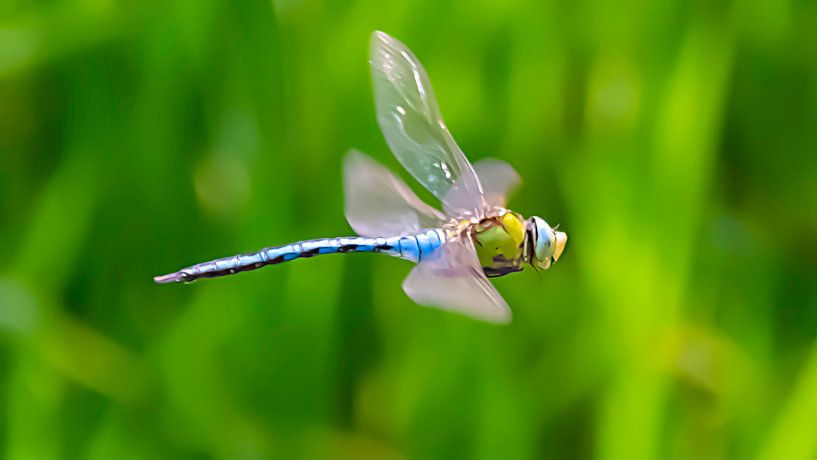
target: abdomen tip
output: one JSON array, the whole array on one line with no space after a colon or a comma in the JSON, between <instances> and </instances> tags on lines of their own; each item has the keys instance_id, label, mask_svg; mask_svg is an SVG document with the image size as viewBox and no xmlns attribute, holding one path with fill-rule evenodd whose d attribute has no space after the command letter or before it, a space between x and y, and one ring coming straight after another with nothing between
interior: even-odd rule
<instances>
[{"instance_id":1,"label":"abdomen tip","mask_svg":"<svg viewBox=\"0 0 817 460\"><path fill-rule=\"evenodd\" d=\"M164 275L155 276L153 279L155 283L160 284L167 284L172 282L176 282L180 281L181 276L178 272Z\"/></svg>"}]
</instances>

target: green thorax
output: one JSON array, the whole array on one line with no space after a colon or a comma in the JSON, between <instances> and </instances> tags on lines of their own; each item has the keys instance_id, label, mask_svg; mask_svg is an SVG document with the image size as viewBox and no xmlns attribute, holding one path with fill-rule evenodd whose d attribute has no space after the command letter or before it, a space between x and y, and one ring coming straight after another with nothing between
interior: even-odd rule
<instances>
[{"instance_id":1,"label":"green thorax","mask_svg":"<svg viewBox=\"0 0 817 460\"><path fill-rule=\"evenodd\" d=\"M523 219L514 213L508 212L501 216L483 221L476 225L473 235L480 264L484 267L493 267L499 260L514 261L522 259L522 247L524 239L524 231L525 227Z\"/></svg>"}]
</instances>

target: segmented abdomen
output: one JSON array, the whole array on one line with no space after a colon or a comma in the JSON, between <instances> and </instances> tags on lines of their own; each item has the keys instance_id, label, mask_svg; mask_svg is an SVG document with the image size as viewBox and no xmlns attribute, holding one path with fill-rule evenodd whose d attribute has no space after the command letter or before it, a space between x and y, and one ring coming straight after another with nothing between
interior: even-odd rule
<instances>
[{"instance_id":1,"label":"segmented abdomen","mask_svg":"<svg viewBox=\"0 0 817 460\"><path fill-rule=\"evenodd\" d=\"M281 246L268 248L252 253L217 259L188 267L173 273L153 278L157 283L184 282L191 282L201 278L207 278L223 276L302 258L325 254L359 252L369 252L384 253L411 261L415 263L433 254L445 241L445 232L440 229L430 229L414 235L389 237L385 238L345 237L308 240Z\"/></svg>"}]
</instances>

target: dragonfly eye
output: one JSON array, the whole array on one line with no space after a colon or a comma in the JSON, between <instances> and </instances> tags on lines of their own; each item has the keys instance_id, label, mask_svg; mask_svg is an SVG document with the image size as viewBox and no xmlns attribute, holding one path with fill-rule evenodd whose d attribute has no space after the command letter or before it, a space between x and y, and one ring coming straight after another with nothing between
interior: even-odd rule
<instances>
[{"instance_id":1,"label":"dragonfly eye","mask_svg":"<svg viewBox=\"0 0 817 460\"><path fill-rule=\"evenodd\" d=\"M524 242L523 245L523 253L525 257L525 261L532 264L535 258L536 233L536 229L531 218L526 225Z\"/></svg>"},{"instance_id":2,"label":"dragonfly eye","mask_svg":"<svg viewBox=\"0 0 817 460\"><path fill-rule=\"evenodd\" d=\"M561 251L557 247L559 242L556 234L561 232L556 232L541 218L534 216L529 219L528 229L531 233L532 237L531 239L532 243L530 262L534 267L541 269L548 269L555 260L561 255Z\"/></svg>"}]
</instances>

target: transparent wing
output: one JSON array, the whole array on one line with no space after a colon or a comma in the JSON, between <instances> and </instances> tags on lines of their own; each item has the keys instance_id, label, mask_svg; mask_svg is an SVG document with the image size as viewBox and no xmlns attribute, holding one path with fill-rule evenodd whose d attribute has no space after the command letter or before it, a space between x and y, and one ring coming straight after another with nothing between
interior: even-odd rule
<instances>
[{"instance_id":1,"label":"transparent wing","mask_svg":"<svg viewBox=\"0 0 817 460\"><path fill-rule=\"evenodd\" d=\"M377 237L412 234L424 228L439 227L447 219L441 212L421 201L404 182L392 174L384 167L363 153L353 150L346 155L344 162L345 215L350 225L360 236Z\"/></svg>"},{"instance_id":2,"label":"transparent wing","mask_svg":"<svg viewBox=\"0 0 817 460\"><path fill-rule=\"evenodd\" d=\"M519 186L521 181L518 173L507 163L503 161L495 159L483 159L474 164L474 168L480 180L486 202L491 206L506 207L507 199Z\"/></svg>"},{"instance_id":3,"label":"transparent wing","mask_svg":"<svg viewBox=\"0 0 817 460\"><path fill-rule=\"evenodd\" d=\"M374 32L371 45L371 61L378 122L389 146L402 165L425 187L441 200L450 213L481 212L485 205L479 180L473 168L452 137L443 121L427 75L419 61L404 44L382 32ZM456 197L456 202L446 202L446 196L453 187L460 190L448 197Z\"/></svg>"},{"instance_id":4,"label":"transparent wing","mask_svg":"<svg viewBox=\"0 0 817 460\"><path fill-rule=\"evenodd\" d=\"M482 320L497 323L509 323L511 319L511 312L507 304L485 275L480 265L472 242L468 239L448 242L439 250L440 254L433 259L421 261L410 273L403 284L403 289L410 298L421 305L440 308L461 313Z\"/></svg>"},{"instance_id":5,"label":"transparent wing","mask_svg":"<svg viewBox=\"0 0 817 460\"><path fill-rule=\"evenodd\" d=\"M494 207L505 207L508 197L518 186L520 182L520 177L512 167L503 161L494 159L487 159L476 162L474 169L480 181L483 192L483 199L487 209ZM462 209L465 203L469 203L469 196L461 187L451 187L443 201L444 210L451 215L458 215L457 210Z\"/></svg>"}]
</instances>

